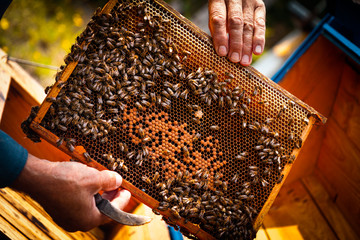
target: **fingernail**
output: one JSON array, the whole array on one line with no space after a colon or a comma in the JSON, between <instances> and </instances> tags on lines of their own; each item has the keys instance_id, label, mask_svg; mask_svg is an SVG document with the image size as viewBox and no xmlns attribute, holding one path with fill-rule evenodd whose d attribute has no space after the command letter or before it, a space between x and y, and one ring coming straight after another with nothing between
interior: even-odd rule
<instances>
[{"instance_id":1,"label":"fingernail","mask_svg":"<svg viewBox=\"0 0 360 240\"><path fill-rule=\"evenodd\" d=\"M225 46L220 46L218 50L220 56L225 56L227 54L227 50Z\"/></svg>"},{"instance_id":2,"label":"fingernail","mask_svg":"<svg viewBox=\"0 0 360 240\"><path fill-rule=\"evenodd\" d=\"M122 177L118 174L116 174L116 186L119 186L120 187L122 183Z\"/></svg>"},{"instance_id":3,"label":"fingernail","mask_svg":"<svg viewBox=\"0 0 360 240\"><path fill-rule=\"evenodd\" d=\"M242 58L241 63L246 64L249 62L249 56L248 55L244 55Z\"/></svg>"},{"instance_id":4,"label":"fingernail","mask_svg":"<svg viewBox=\"0 0 360 240\"><path fill-rule=\"evenodd\" d=\"M255 53L259 53L260 55L262 48L260 45L257 45L255 49Z\"/></svg>"},{"instance_id":5,"label":"fingernail","mask_svg":"<svg viewBox=\"0 0 360 240\"><path fill-rule=\"evenodd\" d=\"M231 61L235 62L239 62L240 60L240 58L239 53L235 52L233 53L232 53L230 58L231 60Z\"/></svg>"}]
</instances>

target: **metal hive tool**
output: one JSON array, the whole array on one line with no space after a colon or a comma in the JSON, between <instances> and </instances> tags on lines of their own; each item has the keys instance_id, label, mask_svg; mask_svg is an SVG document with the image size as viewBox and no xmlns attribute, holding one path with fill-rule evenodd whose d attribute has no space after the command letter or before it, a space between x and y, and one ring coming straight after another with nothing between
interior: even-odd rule
<instances>
[{"instance_id":1,"label":"metal hive tool","mask_svg":"<svg viewBox=\"0 0 360 240\"><path fill-rule=\"evenodd\" d=\"M110 0L102 11L97 11L65 60L66 66L57 74L55 83L36 115L32 113L31 128L42 137L76 159L99 169L107 168L119 172L125 179L123 187L131 191L134 197L154 209L155 213L162 214L167 223L179 228L185 235L202 239L253 239L255 235L282 184L282 179L286 176L314 122L324 122L325 118L251 67L243 67L215 54L210 38L189 21L163 2L156 0L120 1Z\"/></svg>"}]
</instances>

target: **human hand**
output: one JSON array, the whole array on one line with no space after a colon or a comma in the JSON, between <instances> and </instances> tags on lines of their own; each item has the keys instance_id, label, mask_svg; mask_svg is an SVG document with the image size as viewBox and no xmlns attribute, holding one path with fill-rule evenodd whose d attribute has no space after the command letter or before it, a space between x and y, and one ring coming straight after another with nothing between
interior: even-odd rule
<instances>
[{"instance_id":1,"label":"human hand","mask_svg":"<svg viewBox=\"0 0 360 240\"><path fill-rule=\"evenodd\" d=\"M94 195L101 190L106 191L102 197L111 201L118 208L123 209L129 201L131 194L126 190L116 190L121 186L122 180L121 176L115 172L109 171L100 171L77 162L52 162L45 160L39 159L29 154L29 156L25 166L19 177L11 187L29 194L32 197L40 203L58 225L69 231L78 231L76 230L87 231L111 220L107 217L100 213L95 204Z\"/></svg>"},{"instance_id":2,"label":"human hand","mask_svg":"<svg viewBox=\"0 0 360 240\"><path fill-rule=\"evenodd\" d=\"M252 63L252 53L259 55L263 52L265 43L265 15L266 11L265 6L262 0L209 0L209 26L213 39L213 43L216 51L219 56L228 56L230 61L235 62L239 62L246 67Z\"/></svg>"}]
</instances>

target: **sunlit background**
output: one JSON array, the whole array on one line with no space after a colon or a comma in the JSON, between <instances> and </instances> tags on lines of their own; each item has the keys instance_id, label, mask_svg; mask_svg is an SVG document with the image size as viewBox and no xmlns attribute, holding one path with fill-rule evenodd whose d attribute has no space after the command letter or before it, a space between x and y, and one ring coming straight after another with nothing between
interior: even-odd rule
<instances>
[{"instance_id":1,"label":"sunlit background","mask_svg":"<svg viewBox=\"0 0 360 240\"><path fill-rule=\"evenodd\" d=\"M103 7L107 0L54 0L50 1L40 0L35 1L21 0L14 0L0 21L0 47L12 58L34 62L34 64L21 64L28 72L44 86L52 84L56 70L45 67L33 66L39 63L57 68L63 64L63 58L69 51L76 38L85 27L97 7ZM277 69L291 52L301 41L309 30L311 30L326 12L326 0L265 0L267 11L267 22L265 55L260 56L265 59L256 63L259 57L254 57L254 66L270 77ZM167 0L171 5L205 31L209 33L208 26L208 19L207 0ZM276 62L273 58L274 49L280 57ZM287 43L278 45L281 41ZM268 62L273 62L269 66Z\"/></svg>"}]
</instances>

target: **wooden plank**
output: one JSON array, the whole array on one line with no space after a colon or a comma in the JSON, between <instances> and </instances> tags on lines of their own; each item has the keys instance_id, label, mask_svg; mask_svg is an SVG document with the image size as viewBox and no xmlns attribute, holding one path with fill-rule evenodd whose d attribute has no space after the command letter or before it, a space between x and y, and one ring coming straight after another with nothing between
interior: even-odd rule
<instances>
[{"instance_id":1,"label":"wooden plank","mask_svg":"<svg viewBox=\"0 0 360 240\"><path fill-rule=\"evenodd\" d=\"M11 61L7 61L7 54L0 48L0 67L8 73L14 81L13 80L14 84L18 90L23 92L27 102L33 105L38 104L43 101L45 97L44 88L32 77L19 65L15 62Z\"/></svg>"},{"instance_id":2,"label":"wooden plank","mask_svg":"<svg viewBox=\"0 0 360 240\"><path fill-rule=\"evenodd\" d=\"M0 67L0 120L1 120L5 104L5 101L7 97L9 88L10 86L10 75L2 69Z\"/></svg>"},{"instance_id":3,"label":"wooden plank","mask_svg":"<svg viewBox=\"0 0 360 240\"><path fill-rule=\"evenodd\" d=\"M0 124L0 129L1 129L8 134L15 140L24 147L32 154L40 158L47 159L53 161L65 161L70 159L70 157L47 142L43 141L40 143L35 143L26 137L21 128L21 123L27 118L30 113L31 105L24 99L26 99L23 95L27 93L17 91L17 89L11 84L6 103L3 115L3 118Z\"/></svg>"},{"instance_id":4,"label":"wooden plank","mask_svg":"<svg viewBox=\"0 0 360 240\"><path fill-rule=\"evenodd\" d=\"M17 229L5 219L1 216L0 217L0 232L1 232L7 236L7 237L11 239L22 240L27 240L28 238L26 237Z\"/></svg>"},{"instance_id":5,"label":"wooden plank","mask_svg":"<svg viewBox=\"0 0 360 240\"><path fill-rule=\"evenodd\" d=\"M334 120L330 120L328 123L328 132L321 151L317 165L317 171L320 176L323 183L330 195L337 205L354 230L360 235L360 230L357 225L360 221L360 178L359 174L360 168L360 150L356 147Z\"/></svg>"},{"instance_id":6,"label":"wooden plank","mask_svg":"<svg viewBox=\"0 0 360 240\"><path fill-rule=\"evenodd\" d=\"M3 198L7 200L11 204L26 217L31 221L35 223L44 232L50 237L54 239L64 240L68 239L69 240L74 239L66 233L66 231L59 227L52 221L51 221L39 212L34 208L27 202L22 199L17 193L8 188L0 189L0 192Z\"/></svg>"},{"instance_id":7,"label":"wooden plank","mask_svg":"<svg viewBox=\"0 0 360 240\"><path fill-rule=\"evenodd\" d=\"M355 232L360 235L359 223L360 221L360 197L359 193L353 192L348 188L346 180L342 180L343 177L345 177L343 173L338 173L336 169L332 169L332 166L331 166L325 170L327 171L321 170L323 171L316 170L315 174L318 175L321 182L329 194L331 199L333 200L340 210ZM334 178L329 181L328 177Z\"/></svg>"},{"instance_id":8,"label":"wooden plank","mask_svg":"<svg viewBox=\"0 0 360 240\"><path fill-rule=\"evenodd\" d=\"M261 226L256 235L256 236L255 240L270 240L267 235L266 229L262 226Z\"/></svg>"},{"instance_id":9,"label":"wooden plank","mask_svg":"<svg viewBox=\"0 0 360 240\"><path fill-rule=\"evenodd\" d=\"M0 204L1 206L0 211L0 215L4 218L10 223L17 228L21 232L26 236L31 239L50 239L40 228L27 218L19 211L6 200L1 196L0 197Z\"/></svg>"},{"instance_id":10,"label":"wooden plank","mask_svg":"<svg viewBox=\"0 0 360 240\"><path fill-rule=\"evenodd\" d=\"M122 226L115 236L110 236L109 239L120 240L120 239L135 240L141 239L152 240L159 240L157 239L166 240L170 240L170 237L167 226L165 222L161 220L161 216L155 215L150 208L143 204L141 204L135 209L134 214L150 216L154 219L151 222L145 225L141 226Z\"/></svg>"},{"instance_id":11,"label":"wooden plank","mask_svg":"<svg viewBox=\"0 0 360 240\"><path fill-rule=\"evenodd\" d=\"M268 214L264 219L264 226L271 240L272 239L293 239L291 240L300 239L336 239L336 237L331 229L312 200L310 196L300 181L297 181L283 187Z\"/></svg>"},{"instance_id":12,"label":"wooden plank","mask_svg":"<svg viewBox=\"0 0 360 240\"><path fill-rule=\"evenodd\" d=\"M301 57L289 71L280 83L280 85L297 97L314 108L325 116L329 116L333 105L340 81L343 70L345 60L345 56L340 50L335 47L327 40L320 36L306 52ZM301 153L299 154L298 161L294 163L290 174L287 180L288 183L295 181L305 175L309 175L313 172L318 156L320 148L325 131L325 127L320 127L319 129L313 128L313 130L303 147Z\"/></svg>"},{"instance_id":13,"label":"wooden plank","mask_svg":"<svg viewBox=\"0 0 360 240\"><path fill-rule=\"evenodd\" d=\"M326 136L323 142L323 145L320 152L319 160L317 165L320 172L324 168L329 168L330 166L334 168L338 171L342 173L350 184L351 190L360 193L360 151L347 135L332 118L328 122L328 126Z\"/></svg>"},{"instance_id":14,"label":"wooden plank","mask_svg":"<svg viewBox=\"0 0 360 240\"><path fill-rule=\"evenodd\" d=\"M334 105L331 117L333 119L338 123L340 128L343 129L346 134L349 138L355 145L360 150L360 74L354 70L350 65L345 65L344 72L339 89L335 104Z\"/></svg>"},{"instance_id":15,"label":"wooden plank","mask_svg":"<svg viewBox=\"0 0 360 240\"><path fill-rule=\"evenodd\" d=\"M17 192L9 188L0 189L0 195L8 201L12 203L20 212L27 211L24 215L31 219L34 217L38 219L45 227L50 228L51 233L49 235L54 239L67 239L96 240L100 240L105 238L103 231L98 228L95 228L87 232L79 232L81 231L73 232L68 232L63 229L57 225L43 208L34 200L29 196L23 193ZM57 234L53 237L52 234ZM21 205L19 208L19 204Z\"/></svg>"},{"instance_id":16,"label":"wooden plank","mask_svg":"<svg viewBox=\"0 0 360 240\"><path fill-rule=\"evenodd\" d=\"M325 217L329 223L339 239L358 239L360 238L350 226L339 209L324 188L320 182L315 176L316 175L312 175L306 177L302 179L302 183L304 184L306 188Z\"/></svg>"}]
</instances>

